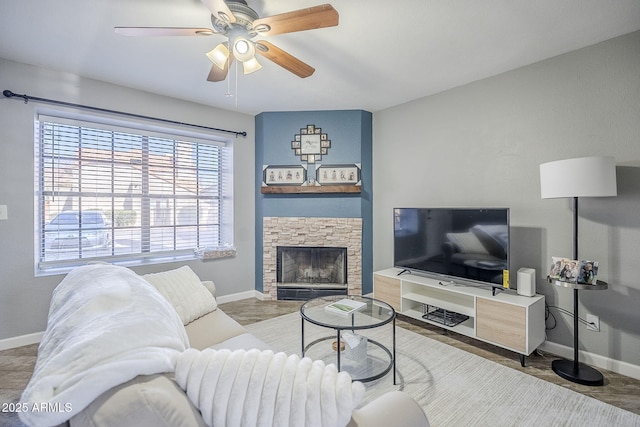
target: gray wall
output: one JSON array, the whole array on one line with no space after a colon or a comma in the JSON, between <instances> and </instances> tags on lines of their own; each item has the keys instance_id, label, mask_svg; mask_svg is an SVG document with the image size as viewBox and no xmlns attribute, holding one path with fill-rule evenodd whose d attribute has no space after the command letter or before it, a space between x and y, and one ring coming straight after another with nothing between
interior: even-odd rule
<instances>
[{"instance_id":1,"label":"gray wall","mask_svg":"<svg viewBox=\"0 0 640 427\"><path fill-rule=\"evenodd\" d=\"M254 284L254 154L254 117L133 90L68 74L26 65L0 59L0 89L41 97L174 120L206 126L249 132L247 137L234 138L235 196L235 243L238 255L234 258L205 261L196 260L187 262L202 279L215 280L219 296L254 290ZM9 219L0 223L0 339L39 332L45 329L51 293L63 276L34 277L33 237L34 233L34 145L33 126L36 109L50 106L33 102L25 104L20 100L1 97L0 98L0 204L7 205ZM179 267L185 263L167 263L134 268L137 273L145 273Z\"/></svg>"},{"instance_id":2,"label":"gray wall","mask_svg":"<svg viewBox=\"0 0 640 427\"><path fill-rule=\"evenodd\" d=\"M374 269L392 266L392 207L461 207L505 206L511 208L512 240L512 281L519 267L536 268L538 292L545 295L549 304L573 311L572 291L544 282L551 256L572 256L572 214L570 201L563 199L540 199L539 164L558 159L595 155L612 155L617 161L618 197L582 199L580 205L580 258L600 261L599 278L610 283L606 291L584 291L580 293L580 317L588 312L600 316L601 332L588 332L580 325L580 348L595 354L640 366L640 286L638 272L638 256L640 249L640 31L631 34L380 112L374 113ZM552 309L558 326L548 332L548 341L569 347L573 345L572 318Z\"/></svg>"}]
</instances>

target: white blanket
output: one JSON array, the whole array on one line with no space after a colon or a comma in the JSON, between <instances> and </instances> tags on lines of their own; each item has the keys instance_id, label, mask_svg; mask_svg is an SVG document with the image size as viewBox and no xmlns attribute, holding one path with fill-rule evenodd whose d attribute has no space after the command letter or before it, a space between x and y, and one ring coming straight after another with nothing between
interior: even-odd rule
<instances>
[{"instance_id":1,"label":"white blanket","mask_svg":"<svg viewBox=\"0 0 640 427\"><path fill-rule=\"evenodd\" d=\"M50 426L62 423L81 410L104 392L137 376L173 371L178 357L189 345L186 332L176 311L156 289L129 269L108 265L89 265L72 270L54 290L51 302L47 328L38 350L38 357L33 375L22 396L21 402L28 404L29 411L20 413L22 421L31 426Z\"/></svg>"},{"instance_id":2,"label":"white blanket","mask_svg":"<svg viewBox=\"0 0 640 427\"><path fill-rule=\"evenodd\" d=\"M362 400L365 390L361 382L352 382L348 373L339 373L334 365L297 356L256 350L208 350L200 351L189 349L179 358L175 373L177 382L201 413L207 426L243 427L282 426L333 427L344 426L349 422L352 411Z\"/></svg>"},{"instance_id":3,"label":"white blanket","mask_svg":"<svg viewBox=\"0 0 640 427\"><path fill-rule=\"evenodd\" d=\"M90 265L75 269L66 276L53 293L47 327L39 348L34 373L21 398L30 410L20 413L21 420L31 427L45 427L61 424L83 409L104 392L138 376L175 371L176 379L209 426L343 426L348 423L352 410L361 402L365 387L359 382L352 383L348 373L338 373L335 366L270 351L190 350L185 329L176 310L153 286L129 269L110 265Z\"/></svg>"}]
</instances>

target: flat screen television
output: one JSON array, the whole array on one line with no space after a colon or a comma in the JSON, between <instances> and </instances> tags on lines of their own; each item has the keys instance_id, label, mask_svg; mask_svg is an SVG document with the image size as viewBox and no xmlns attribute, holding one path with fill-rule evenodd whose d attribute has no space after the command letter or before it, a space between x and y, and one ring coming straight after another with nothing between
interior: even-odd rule
<instances>
[{"instance_id":1,"label":"flat screen television","mask_svg":"<svg viewBox=\"0 0 640 427\"><path fill-rule=\"evenodd\" d=\"M394 267L450 282L497 287L502 287L508 279L509 263L509 208L394 208Z\"/></svg>"}]
</instances>

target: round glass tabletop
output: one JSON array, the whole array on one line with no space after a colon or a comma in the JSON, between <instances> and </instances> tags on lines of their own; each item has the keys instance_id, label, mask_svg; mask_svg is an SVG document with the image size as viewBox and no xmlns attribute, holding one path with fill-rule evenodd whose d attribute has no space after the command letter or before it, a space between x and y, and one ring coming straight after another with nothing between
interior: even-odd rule
<instances>
[{"instance_id":1,"label":"round glass tabletop","mask_svg":"<svg viewBox=\"0 0 640 427\"><path fill-rule=\"evenodd\" d=\"M302 317L307 321L317 325L337 329L351 329L351 330L375 328L390 322L395 318L395 310L388 304L382 301L367 297L359 296L352 296L337 295L333 296L327 296L311 299L301 306L300 311ZM339 312L335 310L331 310L331 305L338 304L344 299L349 300L346 305L350 302L355 306L360 306L350 312Z\"/></svg>"}]
</instances>

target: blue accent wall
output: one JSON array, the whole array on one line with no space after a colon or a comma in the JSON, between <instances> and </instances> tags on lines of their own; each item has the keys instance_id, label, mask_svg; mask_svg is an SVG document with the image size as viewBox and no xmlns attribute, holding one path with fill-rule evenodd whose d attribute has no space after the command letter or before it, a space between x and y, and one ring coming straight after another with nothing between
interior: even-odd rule
<instances>
[{"instance_id":1,"label":"blue accent wall","mask_svg":"<svg viewBox=\"0 0 640 427\"><path fill-rule=\"evenodd\" d=\"M372 292L373 253L372 246L372 113L360 110L341 111L275 112L267 112L257 115L255 119L256 145L255 157L256 185L256 272L255 290L263 291L263 268L262 253L263 217L309 217L362 218L363 222L362 285L364 294ZM331 144L327 154L322 156L321 164L331 165L360 163L361 167L362 192L345 194L261 194L263 165L307 165L294 152L290 145L297 133L308 125L313 125L327 134ZM308 178L315 178L315 164L308 164Z\"/></svg>"}]
</instances>

